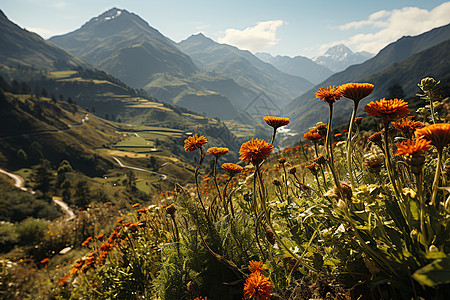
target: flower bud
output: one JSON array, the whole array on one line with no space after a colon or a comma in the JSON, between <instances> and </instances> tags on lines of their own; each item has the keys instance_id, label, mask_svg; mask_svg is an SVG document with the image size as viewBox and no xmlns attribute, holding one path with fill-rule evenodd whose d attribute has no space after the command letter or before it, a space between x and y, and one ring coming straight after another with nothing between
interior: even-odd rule
<instances>
[{"instance_id":1,"label":"flower bud","mask_svg":"<svg viewBox=\"0 0 450 300\"><path fill-rule=\"evenodd\" d=\"M430 77L426 77L425 79L424 77L418 85L418 87L422 89L422 91L427 92L427 91L431 91L441 82L436 82L436 80Z\"/></svg>"},{"instance_id":2,"label":"flower bud","mask_svg":"<svg viewBox=\"0 0 450 300\"><path fill-rule=\"evenodd\" d=\"M166 211L169 215L174 216L174 215L176 211L175 205L174 207L172 203L171 205L170 205L166 207Z\"/></svg>"},{"instance_id":3,"label":"flower bud","mask_svg":"<svg viewBox=\"0 0 450 300\"><path fill-rule=\"evenodd\" d=\"M280 181L278 179L274 179L273 182L274 185L279 187L280 186L282 185Z\"/></svg>"},{"instance_id":4,"label":"flower bud","mask_svg":"<svg viewBox=\"0 0 450 300\"><path fill-rule=\"evenodd\" d=\"M275 241L275 237L273 231L270 229L266 229L265 233L267 238L270 244L274 245L276 240Z\"/></svg>"},{"instance_id":5,"label":"flower bud","mask_svg":"<svg viewBox=\"0 0 450 300\"><path fill-rule=\"evenodd\" d=\"M289 173L293 175L296 174L297 169L295 168L297 167L293 167L289 169Z\"/></svg>"}]
</instances>

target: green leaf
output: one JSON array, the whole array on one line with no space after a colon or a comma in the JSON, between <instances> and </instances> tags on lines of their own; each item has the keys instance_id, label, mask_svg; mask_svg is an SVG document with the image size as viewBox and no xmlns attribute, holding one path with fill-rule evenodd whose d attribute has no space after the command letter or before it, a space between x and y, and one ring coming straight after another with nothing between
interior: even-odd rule
<instances>
[{"instance_id":1,"label":"green leaf","mask_svg":"<svg viewBox=\"0 0 450 300\"><path fill-rule=\"evenodd\" d=\"M438 259L418 270L413 274L413 278L421 284L426 286L433 287L442 284L450 283L450 257L446 257L445 259Z\"/></svg>"}]
</instances>

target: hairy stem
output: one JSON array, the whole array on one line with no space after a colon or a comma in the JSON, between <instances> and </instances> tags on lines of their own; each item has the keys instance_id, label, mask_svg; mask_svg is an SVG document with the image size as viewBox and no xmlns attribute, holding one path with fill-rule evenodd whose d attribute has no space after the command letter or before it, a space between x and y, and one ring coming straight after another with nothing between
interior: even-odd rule
<instances>
[{"instance_id":1,"label":"hairy stem","mask_svg":"<svg viewBox=\"0 0 450 300\"><path fill-rule=\"evenodd\" d=\"M347 161L348 171L350 179L351 185L354 188L356 188L355 180L354 179L352 169L352 159L353 145L352 141L354 121L355 119L358 106L359 102L355 100L354 104L353 111L350 122L349 127L347 139Z\"/></svg>"}]
</instances>

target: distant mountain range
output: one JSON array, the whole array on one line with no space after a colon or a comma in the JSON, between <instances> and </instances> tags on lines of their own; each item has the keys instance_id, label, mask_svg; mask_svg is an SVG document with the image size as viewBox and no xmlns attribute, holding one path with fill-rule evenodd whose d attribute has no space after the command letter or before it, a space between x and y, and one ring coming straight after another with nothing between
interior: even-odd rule
<instances>
[{"instance_id":1,"label":"distant mountain range","mask_svg":"<svg viewBox=\"0 0 450 300\"><path fill-rule=\"evenodd\" d=\"M287 74L282 72L269 63L264 62L248 51L241 50L233 46L217 43L200 33L180 42L178 46L182 51L189 55L200 68L204 70L224 77L231 78L240 85L252 91L256 94L263 92L275 102L281 105L289 101L310 88L313 84L309 81L301 77Z\"/></svg>"},{"instance_id":2,"label":"distant mountain range","mask_svg":"<svg viewBox=\"0 0 450 300\"><path fill-rule=\"evenodd\" d=\"M292 75L301 77L305 78L315 84L321 82L333 74L334 72L328 68L317 63L306 57L300 56L291 57L287 56L283 56L277 55L275 57L268 53L264 53L260 52L255 54L260 59L271 64L281 71Z\"/></svg>"},{"instance_id":3,"label":"distant mountain range","mask_svg":"<svg viewBox=\"0 0 450 300\"><path fill-rule=\"evenodd\" d=\"M429 76L442 79L450 74L450 47L448 42L450 38L450 24L432 30L417 36L404 37L382 49L376 56L361 64L351 66L344 71L335 74L313 88L284 107L284 112L290 116L293 127L301 133L318 121L326 121L328 112L323 103L315 98L314 93L321 87L326 87L332 85L338 85L348 82L369 82L375 85L374 92L360 103L361 112L366 103L373 100L377 100L386 96L388 86L395 84L400 85L408 97L417 91L417 83L424 77ZM344 99L336 102L335 107L335 117L338 122L348 121L351 110L351 102Z\"/></svg>"},{"instance_id":4,"label":"distant mountain range","mask_svg":"<svg viewBox=\"0 0 450 300\"><path fill-rule=\"evenodd\" d=\"M239 113L227 97L222 94L205 88L190 78L198 76L200 72L189 56L180 51L172 41L163 35L138 16L125 10L114 8L97 17L93 18L76 31L70 33L50 38L49 41L75 55L84 59L95 67L104 70L120 79L130 86L137 88L143 88L151 94L163 101L183 106L195 111L204 112L209 116L230 119ZM241 90L238 86L230 82L226 82L230 89ZM210 76L209 80L214 81Z\"/></svg>"},{"instance_id":5,"label":"distant mountain range","mask_svg":"<svg viewBox=\"0 0 450 300\"><path fill-rule=\"evenodd\" d=\"M344 45L340 44L330 48L326 51L324 55L312 58L312 60L317 63L328 68L334 72L339 72L344 70L349 66L362 63L367 60L374 56L372 54L366 51L353 53L349 48Z\"/></svg>"},{"instance_id":6,"label":"distant mountain range","mask_svg":"<svg viewBox=\"0 0 450 300\"><path fill-rule=\"evenodd\" d=\"M79 66L88 67L87 63L48 42L44 40L38 35L21 28L8 20L5 14L0 9L0 39L1 43L0 52L0 63L9 66L15 66L20 65L29 67L33 67L37 69L52 70L63 68L71 68Z\"/></svg>"}]
</instances>

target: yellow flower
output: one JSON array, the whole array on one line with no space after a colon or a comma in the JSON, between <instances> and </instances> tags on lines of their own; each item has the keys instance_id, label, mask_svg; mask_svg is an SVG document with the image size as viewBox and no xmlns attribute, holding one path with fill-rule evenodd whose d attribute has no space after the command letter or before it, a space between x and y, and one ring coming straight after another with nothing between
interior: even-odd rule
<instances>
[{"instance_id":1,"label":"yellow flower","mask_svg":"<svg viewBox=\"0 0 450 300\"><path fill-rule=\"evenodd\" d=\"M409 138L406 142L396 143L397 148L397 152L394 153L394 155L399 156L403 155L404 156L408 156L429 150L431 147L430 143L432 142L422 138L418 138L420 139L410 140Z\"/></svg>"},{"instance_id":2,"label":"yellow flower","mask_svg":"<svg viewBox=\"0 0 450 300\"><path fill-rule=\"evenodd\" d=\"M450 123L439 123L437 124L433 124L416 130L415 133L416 138L424 138L432 142L430 143L435 146L438 150L442 150L444 147L450 143Z\"/></svg>"},{"instance_id":3,"label":"yellow flower","mask_svg":"<svg viewBox=\"0 0 450 300\"><path fill-rule=\"evenodd\" d=\"M242 172L243 168L240 166L236 164L232 163L224 163L223 165L222 163L222 168L226 170L232 175Z\"/></svg>"},{"instance_id":4,"label":"yellow flower","mask_svg":"<svg viewBox=\"0 0 450 300\"><path fill-rule=\"evenodd\" d=\"M334 102L342 97L342 93L338 87L332 86L330 86L326 88L321 88L316 92L315 93L316 98L322 99L326 102L330 104L333 104Z\"/></svg>"},{"instance_id":5,"label":"yellow flower","mask_svg":"<svg viewBox=\"0 0 450 300\"><path fill-rule=\"evenodd\" d=\"M342 96L355 101L355 102L359 102L362 99L366 97L373 92L374 86L373 84L367 83L347 83L340 86L339 87L340 90L342 94Z\"/></svg>"},{"instance_id":6,"label":"yellow flower","mask_svg":"<svg viewBox=\"0 0 450 300\"><path fill-rule=\"evenodd\" d=\"M323 136L318 133L316 129L312 129L308 132L304 133L304 137L309 140L313 141L317 141L323 138Z\"/></svg>"},{"instance_id":7,"label":"yellow flower","mask_svg":"<svg viewBox=\"0 0 450 300\"><path fill-rule=\"evenodd\" d=\"M273 288L273 286L269 279L259 272L254 272L249 276L245 282L244 287L244 298L247 299L265 300L270 299L271 295L271 291Z\"/></svg>"},{"instance_id":8,"label":"yellow flower","mask_svg":"<svg viewBox=\"0 0 450 300\"><path fill-rule=\"evenodd\" d=\"M246 161L250 161L253 165L257 165L267 158L270 154L273 149L273 145L261 139L251 139L253 140L243 143L239 151L240 155L240 159Z\"/></svg>"},{"instance_id":9,"label":"yellow flower","mask_svg":"<svg viewBox=\"0 0 450 300\"><path fill-rule=\"evenodd\" d=\"M212 147L207 150L207 154L213 155L214 156L218 158L223 155L229 152L229 149L224 147Z\"/></svg>"},{"instance_id":10,"label":"yellow flower","mask_svg":"<svg viewBox=\"0 0 450 300\"><path fill-rule=\"evenodd\" d=\"M411 117L406 117L408 118L404 118L398 121L392 122L393 126L399 131L406 132L412 131L417 129L420 128L424 127L424 126L421 122L417 121L413 121Z\"/></svg>"},{"instance_id":11,"label":"yellow flower","mask_svg":"<svg viewBox=\"0 0 450 300\"><path fill-rule=\"evenodd\" d=\"M268 125L276 129L280 127L285 126L289 124L290 120L289 118L272 116L265 116L263 119Z\"/></svg>"},{"instance_id":12,"label":"yellow flower","mask_svg":"<svg viewBox=\"0 0 450 300\"><path fill-rule=\"evenodd\" d=\"M410 111L408 108L408 104L404 100L395 98L396 99L390 99L388 100L384 98L379 101L373 101L365 106L364 111L368 113L369 116L381 116L385 120L391 121L396 119L405 117L409 115Z\"/></svg>"},{"instance_id":13,"label":"yellow flower","mask_svg":"<svg viewBox=\"0 0 450 300\"><path fill-rule=\"evenodd\" d=\"M191 152L196 150L200 148L205 144L207 143L207 138L204 136L203 135L199 137L198 134L194 134L193 136L189 136L184 142L184 148L186 152Z\"/></svg>"},{"instance_id":14,"label":"yellow flower","mask_svg":"<svg viewBox=\"0 0 450 300\"><path fill-rule=\"evenodd\" d=\"M250 262L249 260L249 264L248 268L251 273L253 273L257 271L264 271L266 270L262 268L263 264L262 262L256 261L251 260Z\"/></svg>"}]
</instances>

